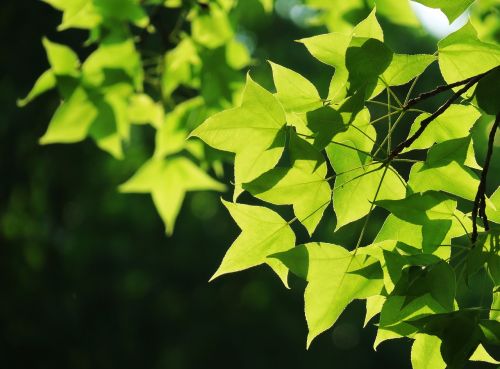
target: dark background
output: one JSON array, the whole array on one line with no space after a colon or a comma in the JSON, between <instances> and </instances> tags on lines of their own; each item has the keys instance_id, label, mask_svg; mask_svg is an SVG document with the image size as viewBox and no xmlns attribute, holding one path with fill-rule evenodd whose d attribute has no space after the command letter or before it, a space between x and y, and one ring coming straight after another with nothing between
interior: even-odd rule
<instances>
[{"instance_id":1,"label":"dark background","mask_svg":"<svg viewBox=\"0 0 500 369\"><path fill-rule=\"evenodd\" d=\"M38 140L45 130L58 101L55 93L46 94L24 109L16 108L16 99L25 95L39 74L48 67L40 40L45 35L56 41L79 46L86 34L77 31L55 32L61 14L39 1L11 1L0 4L0 177L0 368L165 368L169 369L226 368L409 368L410 340L387 341L375 352L372 348L375 332L373 325L363 330L364 305L356 302L348 308L334 328L317 338L309 350L305 350L306 329L302 297L304 283L292 278L292 291L286 290L268 268L262 267L220 278L209 284L208 280L239 231L219 202L219 194L208 193L188 194L172 237L166 238L162 223L148 196L119 194L116 189L150 153L153 148L141 146L153 132L136 132L136 155L124 162L116 161L100 150L89 140L79 144L40 146ZM270 85L268 68L262 61L269 59L295 69L326 88L332 72L312 60L303 47L292 41L319 31L300 29L288 21L276 17L253 30L258 46L255 57L262 62L254 68L261 81ZM388 43L399 52L433 52L431 40L421 35L409 35L386 24ZM421 88L439 83L435 67L422 81ZM361 226L358 221L344 234L357 234ZM382 220L375 218L370 231L373 236ZM322 224L323 232L331 231L331 223Z\"/></svg>"}]
</instances>

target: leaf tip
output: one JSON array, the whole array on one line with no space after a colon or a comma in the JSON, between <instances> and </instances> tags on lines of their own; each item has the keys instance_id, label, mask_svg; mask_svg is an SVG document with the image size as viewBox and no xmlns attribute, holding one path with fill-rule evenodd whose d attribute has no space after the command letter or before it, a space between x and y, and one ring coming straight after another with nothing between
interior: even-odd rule
<instances>
[{"instance_id":1,"label":"leaf tip","mask_svg":"<svg viewBox=\"0 0 500 369\"><path fill-rule=\"evenodd\" d=\"M306 350L310 350L309 349L313 340L315 339L316 335L311 333L310 331L307 336L306 345Z\"/></svg>"},{"instance_id":2,"label":"leaf tip","mask_svg":"<svg viewBox=\"0 0 500 369\"><path fill-rule=\"evenodd\" d=\"M16 101L16 105L18 108L22 108L26 106L28 103L27 99L17 99Z\"/></svg>"},{"instance_id":3,"label":"leaf tip","mask_svg":"<svg viewBox=\"0 0 500 369\"><path fill-rule=\"evenodd\" d=\"M221 269L219 267L216 272L212 275L208 281L208 283L211 283L212 282L217 278L223 274L225 274L219 270Z\"/></svg>"},{"instance_id":4,"label":"leaf tip","mask_svg":"<svg viewBox=\"0 0 500 369\"><path fill-rule=\"evenodd\" d=\"M41 145L46 145L51 143L50 137L49 139L46 135L43 136L38 140L38 143Z\"/></svg>"}]
</instances>

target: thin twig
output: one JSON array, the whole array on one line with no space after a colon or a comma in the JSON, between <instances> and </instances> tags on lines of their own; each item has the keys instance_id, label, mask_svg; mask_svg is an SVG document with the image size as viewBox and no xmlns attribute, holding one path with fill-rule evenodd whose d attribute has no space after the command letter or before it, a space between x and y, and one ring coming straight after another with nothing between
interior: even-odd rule
<instances>
[{"instance_id":1,"label":"thin twig","mask_svg":"<svg viewBox=\"0 0 500 369\"><path fill-rule=\"evenodd\" d=\"M459 81L449 84L439 86L432 90L427 92L422 93L416 97L407 101L402 107L405 111L412 106L426 99L459 86L466 85L472 81L476 81L480 79L486 75L489 71L482 74L471 77L461 81Z\"/></svg>"},{"instance_id":2,"label":"thin twig","mask_svg":"<svg viewBox=\"0 0 500 369\"><path fill-rule=\"evenodd\" d=\"M388 122L388 126L387 145L387 155L389 155L391 151L391 138L392 128L391 109L392 109L391 104L391 96L388 91L390 90L387 87L387 100L388 118L387 116Z\"/></svg>"},{"instance_id":3,"label":"thin twig","mask_svg":"<svg viewBox=\"0 0 500 369\"><path fill-rule=\"evenodd\" d=\"M391 135L402 119L405 115L406 112L404 111L403 110L394 123L390 128L387 135L384 139L380 144L373 155L376 156L380 151L383 147L383 146Z\"/></svg>"},{"instance_id":4,"label":"thin twig","mask_svg":"<svg viewBox=\"0 0 500 369\"><path fill-rule=\"evenodd\" d=\"M478 213L482 220L485 230L489 230L489 224L486 213L486 198L485 194L487 177L492 155L495 135L500 123L500 112L496 117L495 121L489 134L488 147L485 161L481 175L480 181L474 202L472 213L473 230L471 238L473 245L477 240L478 235L477 224Z\"/></svg>"},{"instance_id":5,"label":"thin twig","mask_svg":"<svg viewBox=\"0 0 500 369\"><path fill-rule=\"evenodd\" d=\"M422 134L430 123L433 121L446 111L452 104L456 100L463 94L466 92L486 74L482 74L471 78L460 90L455 93L440 107L432 114L421 122L419 128L414 134L394 148L386 160L388 162L390 162L406 148L411 146Z\"/></svg>"}]
</instances>

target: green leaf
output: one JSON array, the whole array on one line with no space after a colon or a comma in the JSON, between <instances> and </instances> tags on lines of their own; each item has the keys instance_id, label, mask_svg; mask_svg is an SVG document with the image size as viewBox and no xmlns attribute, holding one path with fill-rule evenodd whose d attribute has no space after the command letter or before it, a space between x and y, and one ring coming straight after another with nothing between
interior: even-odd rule
<instances>
[{"instance_id":1,"label":"green leaf","mask_svg":"<svg viewBox=\"0 0 500 369\"><path fill-rule=\"evenodd\" d=\"M80 141L86 137L91 125L98 114L98 110L89 97L86 91L82 88L77 88L67 101L63 102L59 107L50 121L49 126L46 132L40 140L40 144L63 143L72 143Z\"/></svg>"},{"instance_id":2,"label":"green leaf","mask_svg":"<svg viewBox=\"0 0 500 369\"><path fill-rule=\"evenodd\" d=\"M210 6L210 12L206 14L200 14L192 20L192 24L191 33L194 40L205 47L213 49L223 45L233 37L233 31L227 13L222 10L218 5L212 3Z\"/></svg>"},{"instance_id":3,"label":"green leaf","mask_svg":"<svg viewBox=\"0 0 500 369\"><path fill-rule=\"evenodd\" d=\"M452 104L445 112L430 123L420 137L418 137L406 151L417 149L425 149L430 147L435 143L441 143L445 141L470 136L470 130L481 115L477 109L471 105L464 105ZM411 127L408 137L412 136L419 128L421 121L429 117L430 113L423 113L416 118Z\"/></svg>"},{"instance_id":4,"label":"green leaf","mask_svg":"<svg viewBox=\"0 0 500 369\"><path fill-rule=\"evenodd\" d=\"M93 102L96 106L98 110L98 114L95 120L93 121L88 134L93 137L99 147L112 155L118 159L122 159L123 155L122 140L128 140L130 136L130 129L129 118L127 114L127 104L119 93L109 92L100 99L94 98Z\"/></svg>"},{"instance_id":5,"label":"green leaf","mask_svg":"<svg viewBox=\"0 0 500 369\"><path fill-rule=\"evenodd\" d=\"M345 64L349 74L348 83L348 90L352 95L355 91L361 94L363 98L368 98L373 92L378 82L379 76L386 71L392 61L393 53L382 41L373 38L353 37L353 38L346 52ZM370 60L370 63L366 64L366 60Z\"/></svg>"},{"instance_id":6,"label":"green leaf","mask_svg":"<svg viewBox=\"0 0 500 369\"><path fill-rule=\"evenodd\" d=\"M320 108L306 113L287 113L287 122L294 127L299 135L305 138L305 140L311 143L316 149L321 150L325 148L331 141L333 136L348 129L344 123L341 114L330 106L324 106Z\"/></svg>"},{"instance_id":7,"label":"green leaf","mask_svg":"<svg viewBox=\"0 0 500 369\"><path fill-rule=\"evenodd\" d=\"M423 54L408 55L404 54L394 54L389 66L383 73L381 77L389 86L397 86L406 84L424 72L430 64L434 62L438 58L433 55Z\"/></svg>"},{"instance_id":8,"label":"green leaf","mask_svg":"<svg viewBox=\"0 0 500 369\"><path fill-rule=\"evenodd\" d=\"M308 281L304 296L305 302L305 313L309 331L307 341L308 348L314 338L332 326L346 307L355 299L362 299L380 294L382 287L381 274L377 263L370 259L360 255L356 255L340 246L326 243L310 243L293 248L287 252L272 256L284 263L291 271ZM354 273L365 268L368 273Z\"/></svg>"},{"instance_id":9,"label":"green leaf","mask_svg":"<svg viewBox=\"0 0 500 369\"><path fill-rule=\"evenodd\" d=\"M189 142L186 139L189 127L197 126L201 120L205 117L203 106L204 102L200 96L177 104L175 108L165 116L163 123L157 129L155 144L155 158L162 158L168 155L174 154L184 149Z\"/></svg>"},{"instance_id":10,"label":"green leaf","mask_svg":"<svg viewBox=\"0 0 500 369\"><path fill-rule=\"evenodd\" d=\"M33 87L26 97L17 101L17 104L20 108L25 106L37 97L46 92L56 87L56 78L51 68L46 71L38 78Z\"/></svg>"},{"instance_id":11,"label":"green leaf","mask_svg":"<svg viewBox=\"0 0 500 369\"><path fill-rule=\"evenodd\" d=\"M490 320L481 320L479 323L479 327L486 340L486 343L500 345L500 321L492 319Z\"/></svg>"},{"instance_id":12,"label":"green leaf","mask_svg":"<svg viewBox=\"0 0 500 369\"><path fill-rule=\"evenodd\" d=\"M411 355L411 360L413 369L446 369L446 364L443 359L440 352L441 342L441 338L434 336L421 333L415 336L415 340L412 346Z\"/></svg>"},{"instance_id":13,"label":"green leaf","mask_svg":"<svg viewBox=\"0 0 500 369\"><path fill-rule=\"evenodd\" d=\"M498 102L497 97L500 96L500 83L497 82L500 80L500 68L496 68L495 70L491 72L480 80L477 85L475 97L480 108L484 110L487 114L494 115L498 114L500 111L500 105Z\"/></svg>"},{"instance_id":14,"label":"green leaf","mask_svg":"<svg viewBox=\"0 0 500 369\"><path fill-rule=\"evenodd\" d=\"M383 271L384 283L385 289L387 293L391 293L399 279L403 268L406 264L404 258L399 253L397 249L397 241L383 241L385 242L378 243L363 247L358 248L357 254L362 255L368 255L378 260Z\"/></svg>"},{"instance_id":15,"label":"green leaf","mask_svg":"<svg viewBox=\"0 0 500 369\"><path fill-rule=\"evenodd\" d=\"M366 299L366 313L364 323L364 328L368 324L370 320L378 314L380 313L384 303L385 303L386 297L381 295L374 295L376 296L371 296Z\"/></svg>"},{"instance_id":16,"label":"green leaf","mask_svg":"<svg viewBox=\"0 0 500 369\"><path fill-rule=\"evenodd\" d=\"M426 6L433 8L440 8L447 17L450 23L451 23L463 13L475 0L414 0Z\"/></svg>"},{"instance_id":17,"label":"green leaf","mask_svg":"<svg viewBox=\"0 0 500 369\"><path fill-rule=\"evenodd\" d=\"M446 37L438 43L439 58L438 56L440 70L446 82L451 83L463 80L488 71L500 65L500 46L480 41L477 36L476 31L469 22L464 27Z\"/></svg>"},{"instance_id":18,"label":"green leaf","mask_svg":"<svg viewBox=\"0 0 500 369\"><path fill-rule=\"evenodd\" d=\"M246 45L235 38L232 38L226 45L226 58L228 66L236 70L240 70L247 66L251 63L251 56L248 49Z\"/></svg>"},{"instance_id":19,"label":"green leaf","mask_svg":"<svg viewBox=\"0 0 500 369\"><path fill-rule=\"evenodd\" d=\"M500 291L494 291L493 293L493 297L491 306L491 310L489 316L490 319L495 321L500 322ZM500 345L500 330L499 328L498 335L498 342Z\"/></svg>"},{"instance_id":20,"label":"green leaf","mask_svg":"<svg viewBox=\"0 0 500 369\"><path fill-rule=\"evenodd\" d=\"M270 63L272 69L274 82L277 92L276 96L287 112L299 112L297 113L312 111L322 106L322 100L315 86L304 77L292 70L271 62Z\"/></svg>"},{"instance_id":21,"label":"green leaf","mask_svg":"<svg viewBox=\"0 0 500 369\"><path fill-rule=\"evenodd\" d=\"M408 0L376 0L377 8L377 14L381 15L392 23L398 25L412 27L417 27L421 25L417 18Z\"/></svg>"},{"instance_id":22,"label":"green leaf","mask_svg":"<svg viewBox=\"0 0 500 369\"><path fill-rule=\"evenodd\" d=\"M110 84L109 77L117 76L120 82L129 81L132 83L136 90L141 91L144 77L144 73L140 56L136 49L132 38L124 37L120 32L116 32L109 35L102 41L99 46L86 60L82 67L84 82L90 85L99 87L105 84Z\"/></svg>"},{"instance_id":23,"label":"green leaf","mask_svg":"<svg viewBox=\"0 0 500 369\"><path fill-rule=\"evenodd\" d=\"M349 88L355 90L366 83L365 89L373 88L380 69L384 70L388 64L389 51L383 44L383 32L375 16L375 11L372 11L369 16L357 25L351 33L341 33L335 32L299 40L316 59L335 68L335 74L330 84L328 98L333 103L339 103L345 98ZM372 63L366 64L359 63L361 56L373 58ZM349 76L351 81L348 87ZM369 75L369 80L364 79Z\"/></svg>"},{"instance_id":24,"label":"green leaf","mask_svg":"<svg viewBox=\"0 0 500 369\"><path fill-rule=\"evenodd\" d=\"M263 9L264 7L265 12L269 13L272 12L274 3L274 0L259 0L259 1L262 5Z\"/></svg>"},{"instance_id":25,"label":"green leaf","mask_svg":"<svg viewBox=\"0 0 500 369\"><path fill-rule=\"evenodd\" d=\"M394 54L390 63L386 70L382 73L375 89L371 96L372 99L385 90L387 86L397 86L404 85L423 73L431 63L438 59L435 56L426 54L417 54L413 55L401 54Z\"/></svg>"},{"instance_id":26,"label":"green leaf","mask_svg":"<svg viewBox=\"0 0 500 369\"><path fill-rule=\"evenodd\" d=\"M163 108L161 104L155 102L149 95L145 94L137 94L132 96L129 102L128 110L128 114L129 118L132 123L141 124L152 124L154 128L159 128L162 124L164 120L164 112Z\"/></svg>"},{"instance_id":27,"label":"green leaf","mask_svg":"<svg viewBox=\"0 0 500 369\"><path fill-rule=\"evenodd\" d=\"M378 242L367 246L358 248L357 253L361 255L368 255L378 260L383 271L385 291L390 295L403 275L403 270L409 266L427 266L438 262L440 259L432 255L423 255L419 253L420 249L411 247L395 240L389 240Z\"/></svg>"},{"instance_id":28,"label":"green leaf","mask_svg":"<svg viewBox=\"0 0 500 369\"><path fill-rule=\"evenodd\" d=\"M500 224L500 187L497 187L497 188L490 198L490 201L486 201L486 214L488 218L488 220L494 222L498 224Z\"/></svg>"},{"instance_id":29,"label":"green leaf","mask_svg":"<svg viewBox=\"0 0 500 369\"><path fill-rule=\"evenodd\" d=\"M369 38L378 40L382 42L384 41L384 36L383 31L376 17L376 9L374 8L367 17L355 26L352 32L352 37L358 37Z\"/></svg>"},{"instance_id":30,"label":"green leaf","mask_svg":"<svg viewBox=\"0 0 500 369\"><path fill-rule=\"evenodd\" d=\"M214 180L189 160L183 157L172 157L165 160L158 160L152 159L146 162L130 179L120 186L119 191L127 193L151 193L154 202L157 209L165 224L167 234L171 235L186 192L191 191L210 190L223 191L226 187Z\"/></svg>"},{"instance_id":31,"label":"green leaf","mask_svg":"<svg viewBox=\"0 0 500 369\"><path fill-rule=\"evenodd\" d=\"M149 22L148 16L143 8L140 4L140 0L93 0L93 3L96 9L104 18L122 21L129 21L140 27L146 27Z\"/></svg>"},{"instance_id":32,"label":"green leaf","mask_svg":"<svg viewBox=\"0 0 500 369\"><path fill-rule=\"evenodd\" d=\"M485 362L493 364L500 364L500 361L498 361L491 357L491 356L485 349L480 343L474 352L469 359L471 361L476 361Z\"/></svg>"},{"instance_id":33,"label":"green leaf","mask_svg":"<svg viewBox=\"0 0 500 369\"><path fill-rule=\"evenodd\" d=\"M348 1L338 0L306 0L307 7L311 7L317 11L317 17L311 19L311 25L319 26L326 26L330 31L337 32L351 32L353 28L353 18L344 16L347 14L354 15L358 18L359 14L366 15L366 4L364 0L352 0Z\"/></svg>"},{"instance_id":34,"label":"green leaf","mask_svg":"<svg viewBox=\"0 0 500 369\"><path fill-rule=\"evenodd\" d=\"M423 163L418 163L414 164L411 170L408 184L414 192L424 192L429 190L442 191L450 193L468 200L473 201L479 184L479 180L476 174L464 165L470 163L469 152L470 138L466 137L461 139L448 140L434 146L428 151L427 160Z\"/></svg>"},{"instance_id":35,"label":"green leaf","mask_svg":"<svg viewBox=\"0 0 500 369\"><path fill-rule=\"evenodd\" d=\"M289 204L293 205L294 212L299 221L305 226L311 236L322 217L325 210L331 200L331 188L325 179L327 172L327 165L320 152L292 132L290 136L290 142L289 147L291 163L291 167L277 167L264 174L252 182L244 186L253 196L276 205L284 205Z\"/></svg>"},{"instance_id":36,"label":"green leaf","mask_svg":"<svg viewBox=\"0 0 500 369\"><path fill-rule=\"evenodd\" d=\"M55 8L64 12L62 22L58 28L59 31L65 30L71 28L93 29L102 22L102 17L95 8L92 0L43 0Z\"/></svg>"},{"instance_id":37,"label":"green leaf","mask_svg":"<svg viewBox=\"0 0 500 369\"><path fill-rule=\"evenodd\" d=\"M376 204L390 211L395 216L407 222L422 226L422 249L424 253L433 253L442 243L451 227L457 202L450 199L445 195L437 192L426 192L422 194L414 194L400 200L378 200Z\"/></svg>"},{"instance_id":38,"label":"green leaf","mask_svg":"<svg viewBox=\"0 0 500 369\"><path fill-rule=\"evenodd\" d=\"M348 34L334 32L332 33L324 34L298 40L298 42L303 43L311 55L321 62L336 68L345 68L345 54L350 43L352 36Z\"/></svg>"},{"instance_id":39,"label":"green leaf","mask_svg":"<svg viewBox=\"0 0 500 369\"><path fill-rule=\"evenodd\" d=\"M352 160L349 166L353 169L345 173L337 176L334 184L333 197L334 210L337 218L336 230L367 215L370 211L371 205L374 200L389 199L395 200L404 198L406 190L405 184L400 176L394 172L392 168L387 170L384 176L384 168L380 168L378 164L372 166L370 162L364 163L360 160ZM377 199L374 198L380 183ZM341 152L337 151L335 156L341 156ZM363 166L357 170L352 168Z\"/></svg>"},{"instance_id":40,"label":"green leaf","mask_svg":"<svg viewBox=\"0 0 500 369\"><path fill-rule=\"evenodd\" d=\"M268 258L268 256L294 248L295 244L295 236L288 222L276 213L269 209L264 207L247 205L222 201L237 224L241 228L242 232L228 250L222 261L220 266L210 280L214 279L221 275L247 269L265 263L269 265L281 279L285 286L288 286L287 281L288 269L284 266L282 262L273 258Z\"/></svg>"},{"instance_id":41,"label":"green leaf","mask_svg":"<svg viewBox=\"0 0 500 369\"><path fill-rule=\"evenodd\" d=\"M374 243L386 240L392 240L401 242L421 250L424 244L423 227L424 226L410 223L398 218L391 213L386 219L379 232L375 238ZM455 210L453 215L451 227L442 241L443 245L450 245L453 238L460 237L467 234L467 230L472 230L472 222L468 216L457 210ZM441 246L432 253L443 259L448 259L451 255L451 248L448 246Z\"/></svg>"},{"instance_id":42,"label":"green leaf","mask_svg":"<svg viewBox=\"0 0 500 369\"><path fill-rule=\"evenodd\" d=\"M251 79L248 75L241 106L213 115L192 132L191 136L199 137L207 144L217 149L235 153L235 182L236 186L234 199L241 193L241 185L251 181L275 166L282 155L285 138L285 132L284 128L286 123L284 111L274 96Z\"/></svg>"},{"instance_id":43,"label":"green leaf","mask_svg":"<svg viewBox=\"0 0 500 369\"><path fill-rule=\"evenodd\" d=\"M455 272L448 263L441 261L426 268L406 269L391 296L388 297L382 309L380 317L379 328L374 346L376 347L383 341L404 336L410 337L419 331L413 322L418 319L444 313L455 311L454 301L456 289Z\"/></svg>"},{"instance_id":44,"label":"green leaf","mask_svg":"<svg viewBox=\"0 0 500 369\"><path fill-rule=\"evenodd\" d=\"M476 174L469 169L454 161L445 166L439 167L426 167L425 164L417 163L412 167L408 184L414 192L424 192L430 190L437 190L444 191L471 201L474 201L475 193L479 184Z\"/></svg>"},{"instance_id":45,"label":"green leaf","mask_svg":"<svg viewBox=\"0 0 500 369\"><path fill-rule=\"evenodd\" d=\"M198 75L200 72L202 61L195 44L191 38L186 37L178 43L176 47L168 51L165 55L162 78L161 83L162 87L162 91L165 96L170 96L173 91L180 85L184 85L199 89L200 80Z\"/></svg>"},{"instance_id":46,"label":"green leaf","mask_svg":"<svg viewBox=\"0 0 500 369\"><path fill-rule=\"evenodd\" d=\"M336 229L361 218L368 214L376 192L385 170L381 168L381 164L373 161L368 154L373 148L376 136L375 128L370 123L369 111L365 109L358 113L351 124L346 125L346 130L335 135L331 143L326 148L327 155L336 175L333 193L333 204L337 220ZM391 166L385 173L377 199L397 199L404 198L406 190L404 181Z\"/></svg>"},{"instance_id":47,"label":"green leaf","mask_svg":"<svg viewBox=\"0 0 500 369\"><path fill-rule=\"evenodd\" d=\"M45 48L51 69L55 75L79 76L78 68L80 67L80 62L77 55L67 46L59 44L52 42L45 37L43 40L44 49Z\"/></svg>"}]
</instances>

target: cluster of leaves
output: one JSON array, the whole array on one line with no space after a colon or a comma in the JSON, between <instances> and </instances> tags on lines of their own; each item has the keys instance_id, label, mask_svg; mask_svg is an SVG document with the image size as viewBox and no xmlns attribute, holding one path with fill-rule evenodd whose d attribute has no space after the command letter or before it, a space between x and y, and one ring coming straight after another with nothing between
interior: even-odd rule
<instances>
[{"instance_id":1,"label":"cluster of leaves","mask_svg":"<svg viewBox=\"0 0 500 369\"><path fill-rule=\"evenodd\" d=\"M70 47L44 39L43 43L51 67L39 77L30 93L18 103L22 107L46 91L56 88L62 100L53 117L46 132L40 140L42 144L79 142L90 136L101 149L118 159L123 159L130 145L132 125L149 125L156 130L154 155L119 189L123 192L150 193L170 235L172 231L186 191L212 190L221 191L226 187L207 174L210 169L222 176L221 155L203 146L200 142L186 141L188 133L207 117L223 109L231 107L244 86L244 69L252 63L249 50L237 37L238 12L236 0L201 1L160 0L44 0L63 13L62 22L58 29L62 31L73 28L87 30L89 35L83 54L88 56L82 61ZM163 12L177 12L178 23L169 29L161 19L154 21ZM155 36L161 38L162 46L148 51L148 41ZM264 10L272 9L272 1L254 0ZM186 22L190 24L190 33L184 31Z\"/></svg>"},{"instance_id":2,"label":"cluster of leaves","mask_svg":"<svg viewBox=\"0 0 500 369\"><path fill-rule=\"evenodd\" d=\"M484 347L500 344L500 260L499 227L494 224L500 221L500 189L488 198L485 191L494 138L500 119L499 90L500 45L480 40L471 22L440 41L435 55L408 55L394 53L386 44L375 11L349 31L324 34L300 40L313 57L335 69L327 96L320 96L316 87L303 76L286 67L271 63L276 93L268 92L248 75L240 106L213 115L190 134L217 149L234 153L234 193L232 202L222 201L242 231L228 250L213 278L263 264L270 266L288 288L288 271L307 281L304 297L308 329L307 346L317 336L333 325L347 305L356 299L365 299L367 307L365 324L379 314L378 331L374 347L389 339L405 337L414 339L411 357L414 368L461 368L469 361L497 362ZM331 202L336 219L336 230L361 219L363 227L355 245L337 245L315 239L315 231ZM493 122L484 166L477 164L471 130L479 119ZM420 75L434 62L438 63L445 85L412 98L412 93ZM488 275L493 294L474 307L459 291L472 288L478 275ZM440 8L454 21L473 1L429 1L421 3ZM372 212L378 206L389 213L378 233L372 240L364 237ZM431 113L415 108L422 101L447 92L452 94L439 109ZM393 146L393 136L405 116L415 115L406 140ZM296 224L301 224L307 231L309 242L297 244ZM259 206L237 202L244 191L263 203ZM392 89L412 82L403 101ZM287 221L280 213L285 205L292 206L295 217ZM373 118L373 106L386 106L387 114Z\"/></svg>"},{"instance_id":3,"label":"cluster of leaves","mask_svg":"<svg viewBox=\"0 0 500 369\"><path fill-rule=\"evenodd\" d=\"M98 146L118 159L126 157L133 125L150 125L156 133L154 155L120 189L124 192L150 193L170 235L186 191L222 190L226 187L207 174L209 170L222 174L221 160L234 154L234 192L232 202L223 202L242 231L212 278L263 264L269 265L287 287L289 271L308 282L305 292L305 311L309 332L306 344L333 325L347 305L356 299L366 299L367 309L365 324L380 313L375 347L385 340L403 337L413 338L412 361L414 368L460 368L469 360L496 362L484 349L500 343L500 265L498 227L500 220L500 189L486 197L486 181L495 132L499 125L498 87L500 58L493 0L482 0L472 11L484 21L470 23L439 42L435 55L396 54L386 45L377 15L402 26L417 27L417 21L406 0L376 0L377 9L353 28L348 17L375 6L375 1L304 0L308 6L318 11L309 23L325 25L333 32L300 40L314 58L335 69L326 97L320 95L315 85L291 69L271 62L276 93L269 92L242 72L252 63L248 48L240 42L236 30L243 1L231 0L198 1L164 0L44 0L64 14L59 30L75 28L89 31L84 61L71 48L44 39L50 69L42 74L20 106L55 87L62 99L40 143L75 143L90 137ZM315 232L332 202L337 231L359 220L363 225L356 243L339 245L315 241ZM436 61L447 85L411 98L420 75ZM471 130L480 121L493 121L485 163L478 165ZM483 275L489 278L492 296L473 307L460 291L474 288L474 282ZM475 1L419 0L424 5L441 8L451 22ZM375 238L365 239L372 212L378 207L389 213ZM431 113L416 108L418 103L447 91L453 93L439 109ZM163 11L178 12L178 22L171 27L154 19ZM160 36L163 52L149 54L145 46L152 34ZM245 191L262 205L248 205L237 201ZM298 223L307 231L307 243L297 242ZM271 0L251 0L269 12L274 5ZM397 145L392 145L400 127L409 137ZM392 89L411 83L403 100ZM284 220L285 206L292 206L295 218ZM400 124L412 116L411 128ZM382 105L388 112L377 116ZM190 24L190 32L184 32L186 22Z\"/></svg>"}]
</instances>

